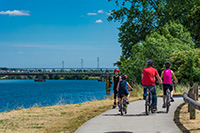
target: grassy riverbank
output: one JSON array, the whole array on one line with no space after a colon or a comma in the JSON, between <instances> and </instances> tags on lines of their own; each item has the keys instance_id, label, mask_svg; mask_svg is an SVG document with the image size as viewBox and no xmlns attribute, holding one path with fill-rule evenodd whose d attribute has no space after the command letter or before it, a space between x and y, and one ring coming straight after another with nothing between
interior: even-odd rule
<instances>
[{"instance_id":1,"label":"grassy riverbank","mask_svg":"<svg viewBox=\"0 0 200 133\"><path fill-rule=\"evenodd\" d=\"M79 104L69 105L49 106L45 107L35 107L27 109L18 110L14 110L9 112L0 113L0 132L55 132L68 132L70 133L76 131L83 123L96 116L106 111L107 110L112 108L113 100L111 97L106 98L108 99L102 100L97 100L89 102ZM131 96L130 101L132 101L137 100L142 98L143 88L139 85L135 86L134 87L134 91L131 92ZM187 88L183 86L178 86L177 91L180 95ZM159 88L157 89L158 95L162 95L162 92Z\"/></svg>"}]
</instances>

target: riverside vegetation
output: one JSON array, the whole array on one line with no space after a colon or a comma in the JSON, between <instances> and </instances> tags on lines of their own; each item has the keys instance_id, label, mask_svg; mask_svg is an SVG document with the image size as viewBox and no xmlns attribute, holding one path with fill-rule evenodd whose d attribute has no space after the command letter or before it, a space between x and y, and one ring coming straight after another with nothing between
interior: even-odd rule
<instances>
[{"instance_id":1,"label":"riverside vegetation","mask_svg":"<svg viewBox=\"0 0 200 133\"><path fill-rule=\"evenodd\" d=\"M0 113L0 132L53 132L67 132L71 133L75 131L84 123L90 119L106 111L107 110L112 108L113 101L112 97L107 97L106 99L102 100L96 100L89 102L77 104L65 105L52 106L40 107L33 107L28 109L14 110L7 112ZM133 85L134 89L131 93L130 101L133 101L138 100L142 98L143 90L141 85ZM182 94L187 88L186 86L180 85L178 87L177 85L177 90L176 94ZM162 91L158 85L157 87L157 91L158 95L162 95Z\"/></svg>"}]
</instances>

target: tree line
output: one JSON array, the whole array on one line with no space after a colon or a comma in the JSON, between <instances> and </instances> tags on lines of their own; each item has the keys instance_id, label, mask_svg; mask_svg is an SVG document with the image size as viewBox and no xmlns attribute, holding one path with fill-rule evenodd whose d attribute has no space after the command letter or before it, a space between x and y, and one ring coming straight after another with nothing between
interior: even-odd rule
<instances>
[{"instance_id":1,"label":"tree line","mask_svg":"<svg viewBox=\"0 0 200 133\"><path fill-rule=\"evenodd\" d=\"M198 0L130 0L107 0L116 3L116 8L111 11L111 14L108 18L109 21L117 21L121 23L121 26L117 29L119 29L119 42L122 48L122 55L119 60L113 65L117 65L120 69L122 73L126 73L128 76L130 81L140 83L141 79L141 73L143 68L146 67L146 61L150 59L154 61L154 67L158 70L159 74L164 69L164 65L165 61L170 61L172 64L172 69L180 82L187 83L200 82L200 31L199 33L200 25L200 1Z\"/></svg>"}]
</instances>

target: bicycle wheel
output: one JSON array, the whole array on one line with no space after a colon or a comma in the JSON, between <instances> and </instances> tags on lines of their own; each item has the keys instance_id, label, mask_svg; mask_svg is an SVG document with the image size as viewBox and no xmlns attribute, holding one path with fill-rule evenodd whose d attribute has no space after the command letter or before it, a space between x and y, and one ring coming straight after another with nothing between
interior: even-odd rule
<instances>
[{"instance_id":1,"label":"bicycle wheel","mask_svg":"<svg viewBox=\"0 0 200 133\"><path fill-rule=\"evenodd\" d=\"M146 115L149 115L150 109L149 99L149 95L146 96L145 105L145 111Z\"/></svg>"},{"instance_id":2,"label":"bicycle wheel","mask_svg":"<svg viewBox=\"0 0 200 133\"><path fill-rule=\"evenodd\" d=\"M154 111L152 106L153 102L152 97L152 93L150 93L149 96L149 113L151 111L152 114L156 112Z\"/></svg>"},{"instance_id":3,"label":"bicycle wheel","mask_svg":"<svg viewBox=\"0 0 200 133\"><path fill-rule=\"evenodd\" d=\"M121 104L120 108L121 112L121 115L123 115L123 108L124 110L123 104L123 100L121 100Z\"/></svg>"},{"instance_id":4,"label":"bicycle wheel","mask_svg":"<svg viewBox=\"0 0 200 133\"><path fill-rule=\"evenodd\" d=\"M170 100L169 92L167 92L166 103L166 113L168 113L169 112Z\"/></svg>"}]
</instances>

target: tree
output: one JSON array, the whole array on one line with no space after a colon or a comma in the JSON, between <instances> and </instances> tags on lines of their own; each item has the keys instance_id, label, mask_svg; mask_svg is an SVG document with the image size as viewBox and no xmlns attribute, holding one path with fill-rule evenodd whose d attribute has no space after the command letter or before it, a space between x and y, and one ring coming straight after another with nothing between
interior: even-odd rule
<instances>
[{"instance_id":1,"label":"tree","mask_svg":"<svg viewBox=\"0 0 200 133\"><path fill-rule=\"evenodd\" d=\"M132 50L132 46L145 40L146 36L150 34L153 31L158 30L160 26L161 27L163 26L171 20L177 20L182 24L188 28L191 33L192 37L192 38L195 42L195 46L198 47L200 46L200 41L199 43L200 36L200 32L199 34L198 30L200 27L200 22L199 24L200 17L199 12L200 14L200 1L198 0L176 0L178 1L170 0L122 0L122 2L119 1L121 0L107 0L110 1L115 1L116 3L117 9L112 10L111 15L108 19L109 21L113 21L112 20L121 22L121 26L119 29L120 33L119 34L119 41L121 44L122 49L122 53L125 58L129 58L132 52L137 52L134 50Z\"/></svg>"},{"instance_id":2,"label":"tree","mask_svg":"<svg viewBox=\"0 0 200 133\"><path fill-rule=\"evenodd\" d=\"M154 66L158 71L160 74L163 69L163 66L164 62L170 58L172 53L176 51L183 50L190 50L194 48L194 42L190 39L192 39L189 32L181 24L171 21L162 27L160 27L157 31L153 31L150 35L147 36L145 40L132 46L132 50L137 51L132 53L129 59L125 58L126 57L121 56L120 61L119 61L114 65L118 65L122 73L126 73L132 82L138 82L138 84L141 80L141 76L142 70L146 65L146 61L150 59L154 61Z\"/></svg>"},{"instance_id":3,"label":"tree","mask_svg":"<svg viewBox=\"0 0 200 133\"><path fill-rule=\"evenodd\" d=\"M170 60L173 65L172 64L172 68L175 72L175 74L180 82L187 83L188 81L191 85L195 82L199 82L200 84L200 49L190 49L192 50L187 50L177 51L173 52L169 60Z\"/></svg>"},{"instance_id":4,"label":"tree","mask_svg":"<svg viewBox=\"0 0 200 133\"><path fill-rule=\"evenodd\" d=\"M196 48L200 47L200 35L199 31L200 27L200 7L200 0L167 0L167 3L165 7L164 14L165 14L162 18L161 20L162 22L172 20L179 20L179 22L183 25L189 30L194 41L196 45L195 46Z\"/></svg>"}]
</instances>

